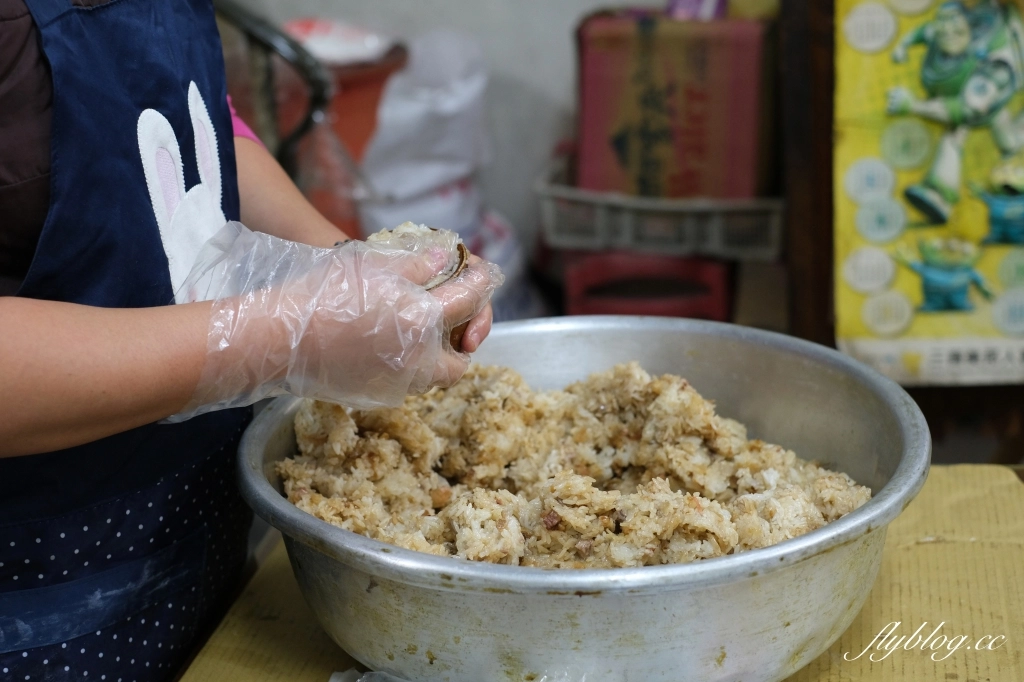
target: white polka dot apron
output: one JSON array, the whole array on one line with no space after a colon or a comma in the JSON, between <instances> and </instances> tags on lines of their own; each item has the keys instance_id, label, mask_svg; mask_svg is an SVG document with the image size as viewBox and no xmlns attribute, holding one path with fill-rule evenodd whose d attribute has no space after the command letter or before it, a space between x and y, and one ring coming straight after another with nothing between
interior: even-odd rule
<instances>
[{"instance_id":1,"label":"white polka dot apron","mask_svg":"<svg viewBox=\"0 0 1024 682\"><path fill-rule=\"evenodd\" d=\"M166 679L178 669L210 617L221 610L223 597L232 595L246 551L246 533L251 516L234 491L234 453L238 439L231 438L222 451L205 456L184 469L131 494L57 517L4 529L0 571L0 619L3 635L0 657L0 680L101 680L135 682Z\"/></svg>"},{"instance_id":2,"label":"white polka dot apron","mask_svg":"<svg viewBox=\"0 0 1024 682\"><path fill-rule=\"evenodd\" d=\"M251 418L251 409L210 413L181 424L152 424L68 450L0 460L0 680L147 682L167 680L180 668L201 633L236 590L244 561L251 514L237 492L234 463L239 437ZM220 44L210 0L115 0L92 7L73 6L70 0L26 0L42 39L54 82L50 208L35 257L19 295L109 307L143 307L173 304L175 283L209 231L238 218L238 190Z\"/></svg>"}]
</instances>

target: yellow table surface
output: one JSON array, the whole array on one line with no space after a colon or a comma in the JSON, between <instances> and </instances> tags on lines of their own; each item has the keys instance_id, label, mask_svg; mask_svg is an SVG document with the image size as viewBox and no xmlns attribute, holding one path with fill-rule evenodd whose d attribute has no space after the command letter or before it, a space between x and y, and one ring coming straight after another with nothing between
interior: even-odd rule
<instances>
[{"instance_id":1,"label":"yellow table surface","mask_svg":"<svg viewBox=\"0 0 1024 682\"><path fill-rule=\"evenodd\" d=\"M786 682L928 681L953 682L1024 682L1024 485L1009 468L986 465L934 466L920 495L890 527L879 577L863 609L851 626L830 649ZM297 587L283 545L277 545L183 677L181 682L327 682L332 673L354 667L353 660L332 642L315 621ZM899 621L898 635L911 636L922 624L925 637L944 622L936 637L965 637L963 646L951 653L945 647L935 656L950 654L942 661L931 660L932 651L896 649L882 660L869 661L872 652L878 660L886 652L873 650L849 661L866 649L887 625ZM979 639L987 636L994 650L975 648Z\"/></svg>"}]
</instances>

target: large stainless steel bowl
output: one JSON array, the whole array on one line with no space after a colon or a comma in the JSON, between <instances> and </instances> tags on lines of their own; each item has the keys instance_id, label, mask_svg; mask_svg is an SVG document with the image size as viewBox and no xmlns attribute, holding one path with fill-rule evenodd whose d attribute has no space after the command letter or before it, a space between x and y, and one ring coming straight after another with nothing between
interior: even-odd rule
<instances>
[{"instance_id":1,"label":"large stainless steel bowl","mask_svg":"<svg viewBox=\"0 0 1024 682\"><path fill-rule=\"evenodd\" d=\"M339 529L298 510L283 498L273 464L295 452L293 420L299 401L280 398L263 411L244 435L240 458L241 490L258 515L283 532L294 572L307 602L331 638L364 665L415 681L481 682L547 680L600 682L771 681L784 679L820 654L848 627L863 605L878 571L887 525L903 510L924 483L930 456L930 436L919 409L899 386L834 351L787 337L728 325L660 318L576 317L497 325L475 360L516 368L534 388L559 388L618 362L637 360L650 372L682 374L704 395L717 401L719 412L747 424L752 436L786 445L806 459L816 459L873 488L873 499L857 511L817 531L766 549L686 565L606 570L545 570L467 562L408 551Z\"/></svg>"}]
</instances>

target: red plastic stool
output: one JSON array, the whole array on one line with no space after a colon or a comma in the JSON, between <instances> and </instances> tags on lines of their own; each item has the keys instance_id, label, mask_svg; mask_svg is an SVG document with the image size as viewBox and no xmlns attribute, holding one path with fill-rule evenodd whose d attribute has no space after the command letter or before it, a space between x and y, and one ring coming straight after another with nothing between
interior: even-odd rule
<instances>
[{"instance_id":1,"label":"red plastic stool","mask_svg":"<svg viewBox=\"0 0 1024 682\"><path fill-rule=\"evenodd\" d=\"M722 321L730 319L729 270L725 264L706 259L673 257L621 252L605 252L598 254L577 255L565 265L566 312L570 315L599 314L614 314L686 317Z\"/></svg>"}]
</instances>

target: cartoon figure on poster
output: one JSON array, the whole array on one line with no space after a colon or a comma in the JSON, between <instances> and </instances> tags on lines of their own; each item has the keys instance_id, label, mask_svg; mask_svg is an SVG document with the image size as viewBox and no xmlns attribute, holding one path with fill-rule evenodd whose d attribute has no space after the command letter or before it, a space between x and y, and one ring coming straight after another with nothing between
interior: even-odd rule
<instances>
[{"instance_id":1,"label":"cartoon figure on poster","mask_svg":"<svg viewBox=\"0 0 1024 682\"><path fill-rule=\"evenodd\" d=\"M981 255L980 249L973 243L957 239L921 239L917 245L922 259L918 260L907 245L900 245L893 256L896 261L912 270L921 277L924 300L918 311L925 312L970 311L974 309L968 294L973 285L986 300L991 300L993 296L984 279L974 267Z\"/></svg>"},{"instance_id":2,"label":"cartoon figure on poster","mask_svg":"<svg viewBox=\"0 0 1024 682\"><path fill-rule=\"evenodd\" d=\"M905 189L905 198L932 225L945 225L961 195L964 144L971 129L988 129L1003 159L990 174L991 189L971 187L989 207L991 224L986 243L1024 243L1024 114L1011 112L1008 105L1015 94L1024 89L1024 24L1016 7L991 0L978 0L972 4L955 0L941 3L932 19L903 36L892 53L893 62L904 63L915 46L927 47L919 77L927 96L920 100L905 86L889 89L887 112L893 116L913 115L943 125L945 129L926 177Z\"/></svg>"},{"instance_id":3,"label":"cartoon figure on poster","mask_svg":"<svg viewBox=\"0 0 1024 682\"><path fill-rule=\"evenodd\" d=\"M836 0L836 68L834 170L843 181L835 184L835 299L837 347L906 386L1007 384L1024 382L1024 0Z\"/></svg>"},{"instance_id":4,"label":"cartoon figure on poster","mask_svg":"<svg viewBox=\"0 0 1024 682\"><path fill-rule=\"evenodd\" d=\"M1011 158L1002 163L993 170L991 178L991 191L978 186L971 187L975 194L984 201L989 211L989 233L981 243L986 244L1007 244L1024 245L1024 162Z\"/></svg>"}]
</instances>

